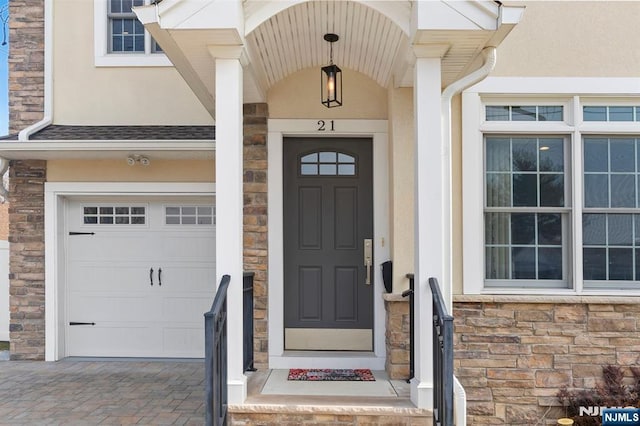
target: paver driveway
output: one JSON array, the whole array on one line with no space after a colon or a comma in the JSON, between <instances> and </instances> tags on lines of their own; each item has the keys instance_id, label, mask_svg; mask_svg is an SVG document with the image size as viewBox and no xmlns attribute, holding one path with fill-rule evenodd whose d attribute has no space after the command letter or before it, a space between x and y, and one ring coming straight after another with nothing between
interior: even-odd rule
<instances>
[{"instance_id":1,"label":"paver driveway","mask_svg":"<svg viewBox=\"0 0 640 426\"><path fill-rule=\"evenodd\" d=\"M0 424L7 425L199 425L204 424L204 361L95 361L65 360L58 362L11 361L0 362Z\"/></svg>"}]
</instances>

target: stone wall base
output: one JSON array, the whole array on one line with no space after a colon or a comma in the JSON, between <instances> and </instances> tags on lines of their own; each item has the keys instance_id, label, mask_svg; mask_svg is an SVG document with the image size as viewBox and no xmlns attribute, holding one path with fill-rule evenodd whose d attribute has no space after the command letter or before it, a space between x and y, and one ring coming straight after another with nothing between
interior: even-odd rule
<instances>
[{"instance_id":1,"label":"stone wall base","mask_svg":"<svg viewBox=\"0 0 640 426\"><path fill-rule=\"evenodd\" d=\"M409 306L408 299L396 294L384 294L386 317L386 334L385 338L386 346L386 354L385 369L390 378L395 380L400 379L408 379L410 374L409 362L410 360L409 353Z\"/></svg>"},{"instance_id":2,"label":"stone wall base","mask_svg":"<svg viewBox=\"0 0 640 426\"><path fill-rule=\"evenodd\" d=\"M606 365L618 365L631 377L630 367L640 365L640 304L629 303L633 298L615 300L602 298L585 301L580 297L542 298L535 303L533 297L480 297L478 301L454 301L454 370L467 394L468 404L468 424L477 425L489 424L510 425L555 425L558 418L566 415L557 397L558 392L564 385L571 389L593 389L602 377L602 367Z\"/></svg>"}]
</instances>

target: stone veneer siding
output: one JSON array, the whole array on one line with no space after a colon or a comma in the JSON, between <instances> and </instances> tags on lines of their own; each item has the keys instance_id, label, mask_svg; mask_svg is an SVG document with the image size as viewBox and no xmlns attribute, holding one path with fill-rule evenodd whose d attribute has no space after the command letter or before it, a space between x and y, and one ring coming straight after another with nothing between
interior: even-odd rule
<instances>
[{"instance_id":1,"label":"stone veneer siding","mask_svg":"<svg viewBox=\"0 0 640 426\"><path fill-rule=\"evenodd\" d=\"M268 368L268 307L267 274L268 259L267 218L267 130L268 108L267 103L257 103L243 105L244 159L244 270L255 274L254 283L254 367L259 369Z\"/></svg>"},{"instance_id":2,"label":"stone veneer siding","mask_svg":"<svg viewBox=\"0 0 640 426\"><path fill-rule=\"evenodd\" d=\"M561 387L592 389L601 379L603 365L636 366L640 365L640 303L629 303L637 298L591 297L481 296L457 296L454 305L454 363L455 373L466 390L468 403L468 424L533 425L556 424L556 420L565 414L555 396ZM628 367L625 374L631 375Z\"/></svg>"},{"instance_id":3,"label":"stone veneer siding","mask_svg":"<svg viewBox=\"0 0 640 426\"><path fill-rule=\"evenodd\" d=\"M9 229L10 255L10 352L12 360L43 360L45 348L45 289L44 285L45 269L44 242L44 185L46 178L46 161L12 161L10 166L9 209L10 224Z\"/></svg>"},{"instance_id":4,"label":"stone veneer siding","mask_svg":"<svg viewBox=\"0 0 640 426\"><path fill-rule=\"evenodd\" d=\"M384 294L386 317L386 329L385 333L386 353L385 370L391 379L409 379L409 349L409 305L408 298L404 298L398 294Z\"/></svg>"},{"instance_id":5,"label":"stone veneer siding","mask_svg":"<svg viewBox=\"0 0 640 426\"><path fill-rule=\"evenodd\" d=\"M9 133L13 134L42 119L44 108L44 0L10 0L9 5L10 18L9 23L9 36L10 40L9 59Z\"/></svg>"}]
</instances>

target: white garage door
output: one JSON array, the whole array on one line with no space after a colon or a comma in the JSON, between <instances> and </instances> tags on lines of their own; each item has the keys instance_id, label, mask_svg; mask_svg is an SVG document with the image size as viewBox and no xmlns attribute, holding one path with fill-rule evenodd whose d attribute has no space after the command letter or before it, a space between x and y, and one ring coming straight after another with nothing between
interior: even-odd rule
<instances>
[{"instance_id":1,"label":"white garage door","mask_svg":"<svg viewBox=\"0 0 640 426\"><path fill-rule=\"evenodd\" d=\"M132 200L113 202L74 201L69 203L67 229L67 300L66 343L68 356L144 357L204 357L203 313L210 308L215 292L215 212L212 199L182 201Z\"/></svg>"}]
</instances>

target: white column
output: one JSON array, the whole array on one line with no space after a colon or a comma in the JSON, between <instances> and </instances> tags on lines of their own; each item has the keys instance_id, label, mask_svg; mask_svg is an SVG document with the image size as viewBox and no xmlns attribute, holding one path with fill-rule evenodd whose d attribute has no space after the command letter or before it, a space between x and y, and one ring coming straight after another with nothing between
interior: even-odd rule
<instances>
[{"instance_id":1,"label":"white column","mask_svg":"<svg viewBox=\"0 0 640 426\"><path fill-rule=\"evenodd\" d=\"M444 278L446 209L446 200L444 184L445 163L448 159L448 152L443 149L441 121L441 55L447 49L439 46L415 49L416 57L414 87L415 135L415 253L415 377L412 381L411 390L411 399L418 408L433 408L432 306L432 300L428 282L429 277L436 277L440 282Z\"/></svg>"},{"instance_id":2,"label":"white column","mask_svg":"<svg viewBox=\"0 0 640 426\"><path fill-rule=\"evenodd\" d=\"M243 272L243 108L242 68L239 58L241 48L233 48L211 49L211 53L215 58L216 158L216 275L218 284L223 275L230 275L231 279L228 291L227 307L228 357L228 403L239 404L245 401L247 393L247 379L243 371L243 300L242 296Z\"/></svg>"}]
</instances>

